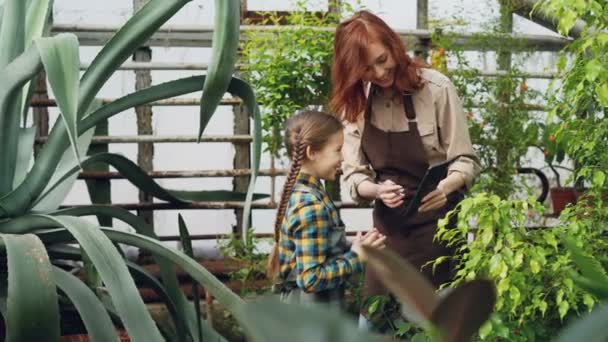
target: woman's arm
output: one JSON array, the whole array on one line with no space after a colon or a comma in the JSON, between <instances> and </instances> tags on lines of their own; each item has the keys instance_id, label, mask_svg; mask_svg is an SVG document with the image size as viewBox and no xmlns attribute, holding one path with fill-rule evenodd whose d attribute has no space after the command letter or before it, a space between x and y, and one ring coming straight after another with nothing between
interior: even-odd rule
<instances>
[{"instance_id":1,"label":"woman's arm","mask_svg":"<svg viewBox=\"0 0 608 342\"><path fill-rule=\"evenodd\" d=\"M439 183L436 189L423 198L419 211L426 211L436 209L445 205L449 194L464 187L470 188L479 174L481 169L478 158L476 156L471 142L468 128L461 101L452 82L447 77L441 76L442 80L438 85L435 101L440 137L440 142L446 151L446 160L454 159L448 170L448 176Z\"/></svg>"},{"instance_id":2,"label":"woman's arm","mask_svg":"<svg viewBox=\"0 0 608 342\"><path fill-rule=\"evenodd\" d=\"M390 181L378 184L373 181L374 173L370 167L369 162L361 149L361 134L355 124L348 124L344 131L344 135L343 158L344 156L343 169L344 181L353 200L358 203L380 199L389 207L395 207L402 204L404 195L404 191L402 187Z\"/></svg>"},{"instance_id":3,"label":"woman's arm","mask_svg":"<svg viewBox=\"0 0 608 342\"><path fill-rule=\"evenodd\" d=\"M464 180L464 185L469 189L474 182L475 178L479 175L481 168L479 161L473 149L466 119L461 101L454 86L450 80L446 77L444 81L440 84L440 91L436 100L438 123L441 134L441 144L446 148L446 160L456 158L450 166L448 170L448 176L458 172L460 176L453 176L450 183L456 184L456 180L461 176Z\"/></svg>"},{"instance_id":4,"label":"woman's arm","mask_svg":"<svg viewBox=\"0 0 608 342\"><path fill-rule=\"evenodd\" d=\"M361 135L356 123L349 123L345 125L344 134L343 157L344 160L342 165L343 175L343 179L352 199L357 203L361 203L375 199L375 196L369 191L370 185L373 189L373 184L374 172L370 167L369 162L361 149ZM370 184L361 189L359 187L362 183L368 183ZM362 189L365 193L359 193Z\"/></svg>"}]
</instances>

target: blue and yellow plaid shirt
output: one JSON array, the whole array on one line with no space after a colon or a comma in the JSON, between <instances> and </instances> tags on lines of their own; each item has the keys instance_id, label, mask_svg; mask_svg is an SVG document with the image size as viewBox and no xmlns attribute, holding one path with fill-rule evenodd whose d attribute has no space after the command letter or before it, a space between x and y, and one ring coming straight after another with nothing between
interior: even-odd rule
<instances>
[{"instance_id":1,"label":"blue and yellow plaid shirt","mask_svg":"<svg viewBox=\"0 0 608 342\"><path fill-rule=\"evenodd\" d=\"M335 288L344 283L351 274L361 272L363 268L360 259L354 252L350 251L350 246L346 241L344 227L335 206L326 193L319 179L301 172L297 179L290 197L282 225L279 246L280 278L284 280L293 280L294 272L297 286L307 292L317 292Z\"/></svg>"}]
</instances>

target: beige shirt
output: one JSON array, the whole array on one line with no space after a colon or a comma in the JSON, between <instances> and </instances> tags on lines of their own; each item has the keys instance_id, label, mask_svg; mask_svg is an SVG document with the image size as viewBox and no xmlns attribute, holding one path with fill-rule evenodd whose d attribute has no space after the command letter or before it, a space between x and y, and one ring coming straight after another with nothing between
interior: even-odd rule
<instances>
[{"instance_id":1,"label":"beige shirt","mask_svg":"<svg viewBox=\"0 0 608 342\"><path fill-rule=\"evenodd\" d=\"M413 101L416 112L416 119L423 144L431 165L451 159L461 154L474 154L462 105L454 86L448 77L432 69L421 69L420 75L424 82L424 86L412 96ZM361 149L361 138L364 127L363 112L356 123L345 122L343 178L354 202L365 202L357 192L358 185L365 180L373 181L374 173ZM379 93L374 93L372 107L371 122L380 129L386 131L408 131L409 127L401 99ZM456 172L460 173L468 189L480 172L480 165L477 158L459 157L449 167L449 174Z\"/></svg>"}]
</instances>

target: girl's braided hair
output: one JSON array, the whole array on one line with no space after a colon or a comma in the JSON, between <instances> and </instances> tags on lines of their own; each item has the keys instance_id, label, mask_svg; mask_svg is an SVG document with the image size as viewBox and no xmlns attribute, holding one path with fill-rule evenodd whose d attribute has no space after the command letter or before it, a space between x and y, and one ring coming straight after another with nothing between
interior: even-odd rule
<instances>
[{"instance_id":1,"label":"girl's braided hair","mask_svg":"<svg viewBox=\"0 0 608 342\"><path fill-rule=\"evenodd\" d=\"M275 220L274 231L274 237L275 243L269 257L266 269L267 275L270 279L275 278L279 270L279 244L281 233L281 228L287 209L289 203L289 199L302 165L306 158L306 151L308 147L314 150L321 150L333 134L341 131L343 127L340 121L333 116L323 112L315 111L304 111L295 115L288 119L285 126L284 141L287 152L291 160L291 166L284 185Z\"/></svg>"}]
</instances>

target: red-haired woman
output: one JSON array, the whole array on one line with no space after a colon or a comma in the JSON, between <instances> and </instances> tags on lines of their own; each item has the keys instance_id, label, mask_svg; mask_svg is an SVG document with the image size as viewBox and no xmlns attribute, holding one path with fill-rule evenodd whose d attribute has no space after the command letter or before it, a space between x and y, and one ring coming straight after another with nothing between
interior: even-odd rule
<instances>
[{"instance_id":1,"label":"red-haired woman","mask_svg":"<svg viewBox=\"0 0 608 342\"><path fill-rule=\"evenodd\" d=\"M333 94L331 100L332 109L345 121L344 162L344 180L354 200L360 202L375 200L373 215L374 226L387 237L386 246L418 267L441 256L452 255L451 250L433 240L437 227L437 221L457 204L466 188L470 187L480 171L479 161L474 153L461 103L453 85L447 77L437 71L423 67L407 55L405 46L399 36L380 18L366 11L362 11L338 25L336 30L332 71ZM452 159L447 177L439 182L434 190L424 197L418 211L413 215L405 216L408 200L416 189L429 166ZM451 269L449 262L432 272L432 267L423 267L422 272L437 286L451 279ZM367 271L365 282L365 297L387 294L387 291L373 272Z\"/></svg>"}]
</instances>

